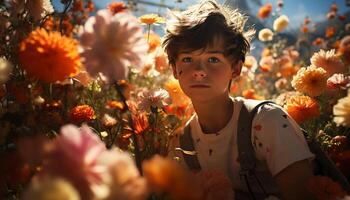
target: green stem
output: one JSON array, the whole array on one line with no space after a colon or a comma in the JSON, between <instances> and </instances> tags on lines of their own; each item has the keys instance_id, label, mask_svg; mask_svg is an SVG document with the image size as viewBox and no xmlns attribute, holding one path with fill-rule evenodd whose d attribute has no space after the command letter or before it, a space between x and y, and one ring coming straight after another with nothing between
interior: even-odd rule
<instances>
[{"instance_id":1,"label":"green stem","mask_svg":"<svg viewBox=\"0 0 350 200\"><path fill-rule=\"evenodd\" d=\"M148 29L147 42L149 42L150 33L151 27L150 23L149 25L148 23Z\"/></svg>"}]
</instances>

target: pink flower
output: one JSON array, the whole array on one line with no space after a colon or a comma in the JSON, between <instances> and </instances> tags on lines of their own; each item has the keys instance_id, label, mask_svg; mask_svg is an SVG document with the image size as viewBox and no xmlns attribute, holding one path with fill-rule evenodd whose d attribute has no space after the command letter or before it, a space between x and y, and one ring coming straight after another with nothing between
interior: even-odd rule
<instances>
[{"instance_id":1,"label":"pink flower","mask_svg":"<svg viewBox=\"0 0 350 200\"><path fill-rule=\"evenodd\" d=\"M47 153L43 168L43 175L49 175L62 177L70 181L79 192L82 199L91 199L93 195L92 186L102 183L103 179L103 172L105 172L104 166L98 163L97 160L101 153L105 152L106 148L103 142L92 131L88 126L84 125L80 128L73 125L66 125L61 128L61 133L52 143L52 147Z\"/></svg>"},{"instance_id":2,"label":"pink flower","mask_svg":"<svg viewBox=\"0 0 350 200\"><path fill-rule=\"evenodd\" d=\"M169 94L166 90L162 89L160 89L156 90L144 91L144 92L140 94L140 99L139 108L144 111L148 111L146 112L152 111L152 109L162 108L170 103L171 100Z\"/></svg>"},{"instance_id":3,"label":"pink flower","mask_svg":"<svg viewBox=\"0 0 350 200\"><path fill-rule=\"evenodd\" d=\"M128 73L128 67L141 68L143 59L147 56L148 45L145 39L140 25L135 17L128 12L120 12L113 15L109 10L105 9L97 12L96 16L90 17L84 25L84 31L81 36L81 43L83 47L82 57L85 59L84 62L86 69L91 76L99 76L100 72L107 82L111 82L122 79L125 79Z\"/></svg>"},{"instance_id":4,"label":"pink flower","mask_svg":"<svg viewBox=\"0 0 350 200\"><path fill-rule=\"evenodd\" d=\"M218 200L216 199L225 200L230 200L234 199L234 193L232 189L232 185L230 181L227 176L226 176L220 172L216 171L202 171L196 174L196 175L202 184L203 189L204 193L204 199L207 200Z\"/></svg>"},{"instance_id":5,"label":"pink flower","mask_svg":"<svg viewBox=\"0 0 350 200\"><path fill-rule=\"evenodd\" d=\"M343 74L334 74L329 78L327 80L327 87L330 89L334 89L338 88L342 89L346 89L350 87L350 76L346 76Z\"/></svg>"}]
</instances>

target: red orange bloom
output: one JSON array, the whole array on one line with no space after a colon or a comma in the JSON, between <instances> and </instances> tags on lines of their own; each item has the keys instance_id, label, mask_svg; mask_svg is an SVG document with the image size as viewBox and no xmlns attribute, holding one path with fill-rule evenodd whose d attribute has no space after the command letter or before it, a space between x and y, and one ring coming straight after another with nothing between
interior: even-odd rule
<instances>
[{"instance_id":1,"label":"red orange bloom","mask_svg":"<svg viewBox=\"0 0 350 200\"><path fill-rule=\"evenodd\" d=\"M258 17L262 19L264 19L268 17L269 17L270 14L272 10L272 5L271 3L267 3L267 4L261 7L258 12Z\"/></svg>"},{"instance_id":2,"label":"red orange bloom","mask_svg":"<svg viewBox=\"0 0 350 200\"><path fill-rule=\"evenodd\" d=\"M71 38L63 36L58 32L49 32L44 29L39 28L34 31L25 39L20 43L19 58L21 64L23 68L28 74L48 83L59 81L64 81L66 78L71 77L78 73L81 63L78 51L78 45L77 41Z\"/></svg>"},{"instance_id":3,"label":"red orange bloom","mask_svg":"<svg viewBox=\"0 0 350 200\"><path fill-rule=\"evenodd\" d=\"M94 120L96 118L95 115L94 109L90 106L88 105L80 105L71 109L70 114L70 119L74 122L78 123L87 122Z\"/></svg>"},{"instance_id":4,"label":"red orange bloom","mask_svg":"<svg viewBox=\"0 0 350 200\"><path fill-rule=\"evenodd\" d=\"M318 116L320 113L320 109L318 104L317 101L307 96L292 96L291 98L287 99L287 101L284 107L288 113L296 122L300 124L308 120Z\"/></svg>"},{"instance_id":5,"label":"red orange bloom","mask_svg":"<svg viewBox=\"0 0 350 200\"><path fill-rule=\"evenodd\" d=\"M127 9L127 8L123 2L113 2L108 5L108 9L114 14L121 12L122 12Z\"/></svg>"}]
</instances>

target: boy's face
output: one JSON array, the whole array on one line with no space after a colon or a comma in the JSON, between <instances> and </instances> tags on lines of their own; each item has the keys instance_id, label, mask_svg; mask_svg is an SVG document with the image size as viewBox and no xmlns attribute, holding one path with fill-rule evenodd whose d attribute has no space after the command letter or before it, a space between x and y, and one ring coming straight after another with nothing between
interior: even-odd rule
<instances>
[{"instance_id":1,"label":"boy's face","mask_svg":"<svg viewBox=\"0 0 350 200\"><path fill-rule=\"evenodd\" d=\"M201 102L213 100L216 98L226 96L228 95L228 85L231 80L240 74L242 63L242 61L234 62L229 58L224 56L224 45L221 39L218 41L214 41L214 44L204 49L193 51L180 50L180 51L173 69L174 77L179 80L180 85L185 94L190 97L192 101L196 101Z\"/></svg>"}]
</instances>

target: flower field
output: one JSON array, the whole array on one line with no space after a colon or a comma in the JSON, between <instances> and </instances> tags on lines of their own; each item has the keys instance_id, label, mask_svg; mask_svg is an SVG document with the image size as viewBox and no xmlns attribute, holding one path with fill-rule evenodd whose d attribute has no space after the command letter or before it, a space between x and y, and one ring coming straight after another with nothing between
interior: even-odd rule
<instances>
[{"instance_id":1,"label":"flower field","mask_svg":"<svg viewBox=\"0 0 350 200\"><path fill-rule=\"evenodd\" d=\"M154 26L166 26L167 18L156 14L147 14L137 18L123 2L110 3L106 8L97 10L91 0L60 0L64 7L63 13L55 11L49 0L9 0L0 2L0 196L4 199L40 199L99 200L128 199L132 200L155 199L195 200L200 199L233 199L234 195L228 178L214 172L202 172L194 174L184 169L176 162L176 158L166 158L170 139L182 133L184 125L194 112L189 98L183 93L161 46L161 36L152 30ZM323 15L328 25L323 29L315 25L311 18L306 16L293 42L286 37L285 30L292 22L283 12L283 1L278 0L276 6L269 3L260 7L257 17L262 20L271 20L271 25L256 31L255 42L263 46L256 55L247 55L240 77L234 80L230 89L232 96L242 96L249 99L271 99L284 108L299 125L306 130L308 139L316 139L350 182L350 22L348 13L340 13L337 4L330 3L329 12ZM347 195L337 183L325 177L316 177L310 183L310 189L317 199L348 199Z\"/></svg>"}]
</instances>

